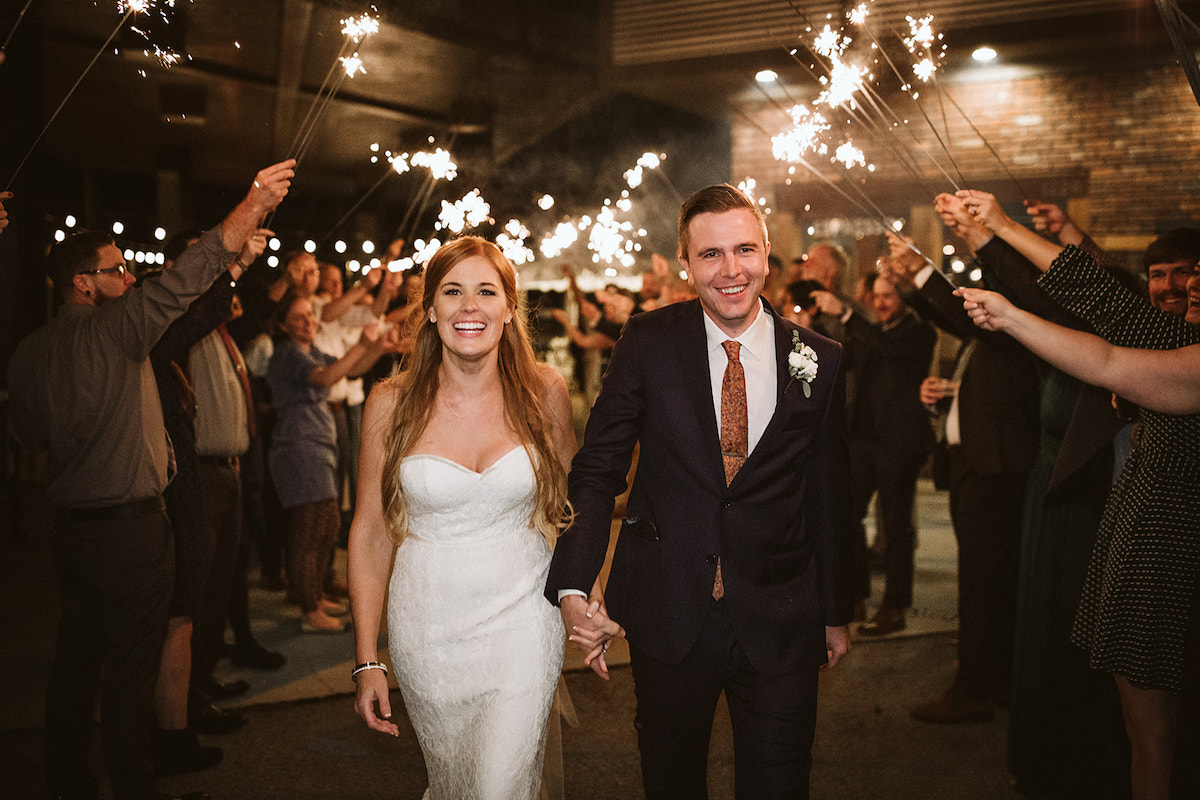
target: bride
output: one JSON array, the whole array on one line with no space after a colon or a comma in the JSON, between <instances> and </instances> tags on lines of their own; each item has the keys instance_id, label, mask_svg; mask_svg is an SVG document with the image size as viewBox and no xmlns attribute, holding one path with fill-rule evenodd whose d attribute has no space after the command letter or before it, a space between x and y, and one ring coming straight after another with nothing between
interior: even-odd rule
<instances>
[{"instance_id":1,"label":"bride","mask_svg":"<svg viewBox=\"0 0 1200 800\"><path fill-rule=\"evenodd\" d=\"M365 407L356 514L349 539L349 579L356 640L356 710L372 730L398 735L391 717L385 666L378 662L377 635L386 594L389 645L397 681L424 756L429 778L428 800L463 798L538 798L541 781L543 742L561 668L563 644L558 613L542 596L552 543L566 507L566 469L576 447L566 382L553 368L536 363L518 303L515 271L496 245L477 237L462 237L443 246L428 263L410 368L375 388Z\"/></svg>"}]
</instances>

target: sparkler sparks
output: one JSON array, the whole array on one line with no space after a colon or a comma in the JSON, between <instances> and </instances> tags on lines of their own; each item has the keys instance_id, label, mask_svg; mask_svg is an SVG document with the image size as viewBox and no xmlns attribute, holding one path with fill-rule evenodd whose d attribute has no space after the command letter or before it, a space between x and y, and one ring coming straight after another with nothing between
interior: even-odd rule
<instances>
[{"instance_id":1,"label":"sparkler sparks","mask_svg":"<svg viewBox=\"0 0 1200 800\"><path fill-rule=\"evenodd\" d=\"M453 162L451 154L447 151L439 147L432 152L421 151L413 154L409 160L411 165L425 167L429 169L431 175L434 179L452 181L457 175L457 164Z\"/></svg>"},{"instance_id":2,"label":"sparkler sparks","mask_svg":"<svg viewBox=\"0 0 1200 800\"><path fill-rule=\"evenodd\" d=\"M343 57L339 58L346 76L352 78L357 74L365 74L366 70L360 57L356 53L347 57Z\"/></svg>"},{"instance_id":3,"label":"sparkler sparks","mask_svg":"<svg viewBox=\"0 0 1200 800\"><path fill-rule=\"evenodd\" d=\"M468 227L476 227L489 220L490 206L483 198L477 187L462 197L459 201L452 203L443 200L441 204L441 212L438 217L437 230L446 229L458 234Z\"/></svg>"},{"instance_id":4,"label":"sparkler sparks","mask_svg":"<svg viewBox=\"0 0 1200 800\"><path fill-rule=\"evenodd\" d=\"M820 153L825 152L825 145L819 141L819 137L831 127L823 115L798 104L789 111L793 123L791 129L772 137L772 151L775 159L793 163L799 161L806 152L813 151Z\"/></svg>"},{"instance_id":5,"label":"sparkler sparks","mask_svg":"<svg viewBox=\"0 0 1200 800\"><path fill-rule=\"evenodd\" d=\"M661 163L661 157L651 152L646 152L639 158L634 167L624 173L624 177L630 189L638 188L643 181L644 169L657 169Z\"/></svg>"},{"instance_id":6,"label":"sparkler sparks","mask_svg":"<svg viewBox=\"0 0 1200 800\"><path fill-rule=\"evenodd\" d=\"M903 42L910 52L915 54L920 50L925 50L931 47L935 37L932 26L933 15L928 15L919 19L906 15L906 19L909 24L911 36L902 38Z\"/></svg>"},{"instance_id":7,"label":"sparkler sparks","mask_svg":"<svg viewBox=\"0 0 1200 800\"><path fill-rule=\"evenodd\" d=\"M819 54L828 58L840 58L852 41L838 32L831 29L828 24L815 39L813 49Z\"/></svg>"},{"instance_id":8,"label":"sparkler sparks","mask_svg":"<svg viewBox=\"0 0 1200 800\"><path fill-rule=\"evenodd\" d=\"M834 157L836 161L840 162L848 169L855 165L866 166L866 160L863 151L847 141L842 144L836 149Z\"/></svg>"},{"instance_id":9,"label":"sparkler sparks","mask_svg":"<svg viewBox=\"0 0 1200 800\"><path fill-rule=\"evenodd\" d=\"M518 266L534 261L536 256L525 244L525 240L530 236L530 232L519 220L511 219L506 224L503 231L496 236L495 241L509 261Z\"/></svg>"},{"instance_id":10,"label":"sparkler sparks","mask_svg":"<svg viewBox=\"0 0 1200 800\"><path fill-rule=\"evenodd\" d=\"M368 35L379 31L379 20L365 13L358 17L352 17L341 20L343 25L342 32L357 44Z\"/></svg>"}]
</instances>

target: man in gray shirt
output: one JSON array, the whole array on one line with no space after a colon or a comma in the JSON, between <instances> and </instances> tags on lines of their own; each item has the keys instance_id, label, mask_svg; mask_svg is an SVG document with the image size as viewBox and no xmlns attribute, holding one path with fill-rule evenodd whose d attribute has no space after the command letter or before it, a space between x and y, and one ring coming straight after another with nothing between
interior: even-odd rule
<instances>
[{"instance_id":1,"label":"man in gray shirt","mask_svg":"<svg viewBox=\"0 0 1200 800\"><path fill-rule=\"evenodd\" d=\"M165 635L174 573L172 533L160 495L169 480L170 448L148 353L167 327L223 272L261 221L286 196L295 163L289 160L260 171L245 199L222 222L181 255L174 268L136 288L120 251L108 235L80 231L52 249L46 269L65 302L55 319L19 343L9 365L13 432L24 448L49 452L48 502L55 507L54 550L64 609L47 691L46 770L51 797L96 797L86 758L91 711L97 691L100 695L105 761L117 800L164 797L156 788L149 746L154 681Z\"/></svg>"}]
</instances>

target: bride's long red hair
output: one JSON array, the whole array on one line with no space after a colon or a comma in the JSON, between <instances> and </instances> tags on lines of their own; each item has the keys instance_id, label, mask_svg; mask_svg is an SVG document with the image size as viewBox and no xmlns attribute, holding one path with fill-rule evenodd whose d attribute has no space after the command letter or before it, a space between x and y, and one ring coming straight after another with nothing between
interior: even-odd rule
<instances>
[{"instance_id":1,"label":"bride's long red hair","mask_svg":"<svg viewBox=\"0 0 1200 800\"><path fill-rule=\"evenodd\" d=\"M504 401L505 419L530 454L536 477L536 498L531 523L552 546L567 509L566 470L557 456L551 436L550 415L542 398L542 385L518 291L515 269L495 244L477 236L463 236L442 246L426 265L421 307L407 318L415 341L407 369L388 379L397 399L385 444L386 455L381 486L385 514L394 541L399 544L409 531L404 493L399 474L400 461L410 455L429 422L439 386L439 368L442 362L442 343L435 326L428 318L439 285L454 266L469 257L484 257L496 270L513 318L505 327L498 346L498 366Z\"/></svg>"}]
</instances>

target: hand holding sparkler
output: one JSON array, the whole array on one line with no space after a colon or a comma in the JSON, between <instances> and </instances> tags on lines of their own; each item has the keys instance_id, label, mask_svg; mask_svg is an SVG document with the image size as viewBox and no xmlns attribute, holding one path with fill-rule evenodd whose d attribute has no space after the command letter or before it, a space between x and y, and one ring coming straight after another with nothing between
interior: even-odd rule
<instances>
[{"instance_id":1,"label":"hand holding sparkler","mask_svg":"<svg viewBox=\"0 0 1200 800\"><path fill-rule=\"evenodd\" d=\"M954 292L964 300L964 307L976 325L986 331L1002 331L1019 322L1021 317L1028 318L1032 315L1017 308L1003 296L995 292L967 287L961 287Z\"/></svg>"},{"instance_id":2,"label":"hand holding sparkler","mask_svg":"<svg viewBox=\"0 0 1200 800\"><path fill-rule=\"evenodd\" d=\"M265 214L274 210L286 195L290 186L291 179L294 175L295 159L289 159L263 169L257 174L246 199L260 211Z\"/></svg>"},{"instance_id":3,"label":"hand holding sparkler","mask_svg":"<svg viewBox=\"0 0 1200 800\"><path fill-rule=\"evenodd\" d=\"M404 247L407 241L403 238L395 238L390 243L385 251L384 262L386 264L400 259Z\"/></svg>"},{"instance_id":4,"label":"hand holding sparkler","mask_svg":"<svg viewBox=\"0 0 1200 800\"><path fill-rule=\"evenodd\" d=\"M912 240L889 230L885 232L889 246L890 266L898 273L914 276L922 270L928 263L920 252L915 249Z\"/></svg>"},{"instance_id":5,"label":"hand holding sparkler","mask_svg":"<svg viewBox=\"0 0 1200 800\"><path fill-rule=\"evenodd\" d=\"M961 190L955 193L963 202L972 217L996 234L1007 239L1005 234L1014 227L1021 227L1005 213L993 194L976 190Z\"/></svg>"},{"instance_id":6,"label":"hand holding sparkler","mask_svg":"<svg viewBox=\"0 0 1200 800\"><path fill-rule=\"evenodd\" d=\"M289 159L261 170L257 175L245 198L222 223L222 237L225 248L232 252L239 252L250 237L257 234L266 215L276 208L288 192L294 172L295 160Z\"/></svg>"},{"instance_id":7,"label":"hand holding sparkler","mask_svg":"<svg viewBox=\"0 0 1200 800\"><path fill-rule=\"evenodd\" d=\"M258 228L247 239L240 252L230 267L230 272L235 280L239 279L244 271L265 251L268 238L276 236L274 232L265 228Z\"/></svg>"},{"instance_id":8,"label":"hand holding sparkler","mask_svg":"<svg viewBox=\"0 0 1200 800\"><path fill-rule=\"evenodd\" d=\"M1071 218L1057 205L1037 200L1025 200L1025 207L1033 220L1035 230L1057 236L1060 243L1064 245L1071 244L1080 245L1084 239L1084 235Z\"/></svg>"},{"instance_id":9,"label":"hand holding sparkler","mask_svg":"<svg viewBox=\"0 0 1200 800\"><path fill-rule=\"evenodd\" d=\"M895 261L890 255L879 258L876 265L879 274L884 277L896 287L901 292L914 290L917 288L914 280L915 276L902 267L897 266ZM860 297L857 290L855 300L864 305L869 305L867 292L866 280L867 276L862 276L862 284L859 288L864 294Z\"/></svg>"},{"instance_id":10,"label":"hand holding sparkler","mask_svg":"<svg viewBox=\"0 0 1200 800\"><path fill-rule=\"evenodd\" d=\"M953 194L941 193L935 197L934 208L946 226L956 235L965 241L972 251L976 251L992 238L992 232L972 215L961 198Z\"/></svg>"}]
</instances>

